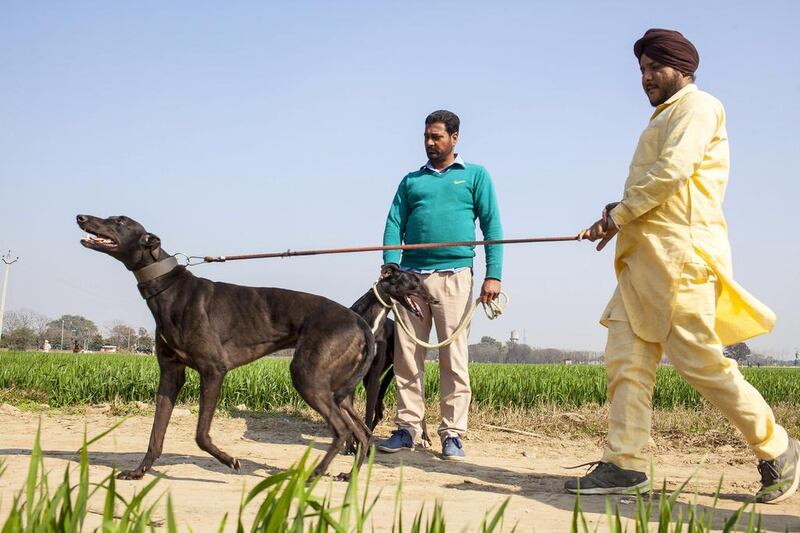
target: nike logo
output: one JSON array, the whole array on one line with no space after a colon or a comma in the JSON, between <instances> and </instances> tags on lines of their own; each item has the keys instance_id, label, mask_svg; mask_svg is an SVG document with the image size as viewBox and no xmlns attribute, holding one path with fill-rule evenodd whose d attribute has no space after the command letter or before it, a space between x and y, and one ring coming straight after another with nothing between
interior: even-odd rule
<instances>
[{"instance_id":1,"label":"nike logo","mask_svg":"<svg viewBox=\"0 0 800 533\"><path fill-rule=\"evenodd\" d=\"M456 185L465 183L465 180L454 180L453 183L454 184Z\"/></svg>"}]
</instances>

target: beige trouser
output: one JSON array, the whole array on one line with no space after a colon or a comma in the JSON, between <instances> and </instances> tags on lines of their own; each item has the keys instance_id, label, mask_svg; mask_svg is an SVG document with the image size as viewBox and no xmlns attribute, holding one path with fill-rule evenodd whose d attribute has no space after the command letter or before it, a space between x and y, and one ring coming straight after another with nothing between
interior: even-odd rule
<instances>
[{"instance_id":1,"label":"beige trouser","mask_svg":"<svg viewBox=\"0 0 800 533\"><path fill-rule=\"evenodd\" d=\"M465 269L458 272L438 272L420 275L425 286L438 303L428 304L419 301L423 316L420 320L403 307L398 305L399 314L396 318L404 322L419 340L428 341L433 322L440 341L448 338L455 330L471 305L472 295L472 269ZM468 329L451 344L439 349L440 383L440 404L442 419L438 432L442 440L447 437L463 435L467 429L468 410L471 398L471 390L468 372ZM421 434L425 409L424 386L424 365L427 349L418 345L398 326L395 341L394 368L397 384L397 414L395 421L397 427L408 430L414 440Z\"/></svg>"},{"instance_id":2,"label":"beige trouser","mask_svg":"<svg viewBox=\"0 0 800 533\"><path fill-rule=\"evenodd\" d=\"M757 390L744 379L736 362L723 356L721 343L714 330L716 293L716 276L701 259L686 263L679 283L671 329L664 343L650 343L636 336L630 327L619 292L615 293L602 321L609 329L605 355L608 375L608 393L610 405L608 440L602 460L627 469L647 471L648 463L642 452L648 441L651 429L652 407L651 403L656 369L665 351L678 373L706 399L721 411L743 435L758 459L773 459L788 449L788 437L784 428L776 423L772 410Z\"/></svg>"}]
</instances>

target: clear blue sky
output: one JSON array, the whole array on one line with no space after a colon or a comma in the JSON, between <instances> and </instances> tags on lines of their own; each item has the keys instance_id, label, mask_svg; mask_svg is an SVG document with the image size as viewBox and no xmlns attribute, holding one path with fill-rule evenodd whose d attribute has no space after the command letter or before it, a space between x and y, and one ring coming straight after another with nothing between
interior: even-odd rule
<instances>
[{"instance_id":1,"label":"clear blue sky","mask_svg":"<svg viewBox=\"0 0 800 533\"><path fill-rule=\"evenodd\" d=\"M97 2L4 2L0 8L0 248L22 256L11 272L7 309L29 308L52 317L67 313L82 314L102 325L116 319L152 329L154 324L130 274L112 259L82 248L74 214L130 215L162 238L166 250L200 255L380 244L386 212L400 178L423 163L422 124L426 113L442 107L455 111L462 119L460 154L486 166L494 177L507 237L573 234L596 218L605 203L619 198L632 152L652 110L641 89L632 44L649 27L677 28L695 43L702 55L697 83L726 104L733 168L726 203L737 281L774 309L780 318L775 331L751 344L769 353L789 358L800 345L800 240L797 235L800 68L795 52L799 2L436 2ZM606 331L596 322L614 286L611 249L598 255L588 243L507 246L504 286L513 301L500 321L475 320L471 340L486 334L505 340L512 329L524 330L529 345L601 350ZM278 286L318 293L348 305L371 285L381 261L379 253L245 262L195 267L197 275L248 285ZM478 256L475 275L483 277L483 255Z\"/></svg>"}]
</instances>

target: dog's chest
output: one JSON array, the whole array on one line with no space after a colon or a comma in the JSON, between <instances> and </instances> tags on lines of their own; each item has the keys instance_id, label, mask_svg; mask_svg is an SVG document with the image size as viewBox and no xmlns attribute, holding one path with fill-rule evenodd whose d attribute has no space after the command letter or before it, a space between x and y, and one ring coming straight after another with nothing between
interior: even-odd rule
<instances>
[{"instance_id":1,"label":"dog's chest","mask_svg":"<svg viewBox=\"0 0 800 533\"><path fill-rule=\"evenodd\" d=\"M188 352L183 349L182 348L177 340L169 338L162 333L159 335L161 341L168 347L170 352L180 361L188 366L194 368L193 359Z\"/></svg>"}]
</instances>

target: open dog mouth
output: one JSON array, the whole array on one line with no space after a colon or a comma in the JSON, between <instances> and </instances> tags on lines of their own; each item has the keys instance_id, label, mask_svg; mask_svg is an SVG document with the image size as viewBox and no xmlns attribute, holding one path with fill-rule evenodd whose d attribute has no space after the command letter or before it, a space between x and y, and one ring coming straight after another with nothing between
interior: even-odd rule
<instances>
[{"instance_id":1,"label":"open dog mouth","mask_svg":"<svg viewBox=\"0 0 800 533\"><path fill-rule=\"evenodd\" d=\"M81 239L81 243L85 246L90 246L100 248L112 249L117 247L117 243L112 239L102 235L87 231L87 235Z\"/></svg>"},{"instance_id":2,"label":"open dog mouth","mask_svg":"<svg viewBox=\"0 0 800 533\"><path fill-rule=\"evenodd\" d=\"M404 298L407 305L419 319L422 317L422 311L419 305L410 297L407 296Z\"/></svg>"}]
</instances>

